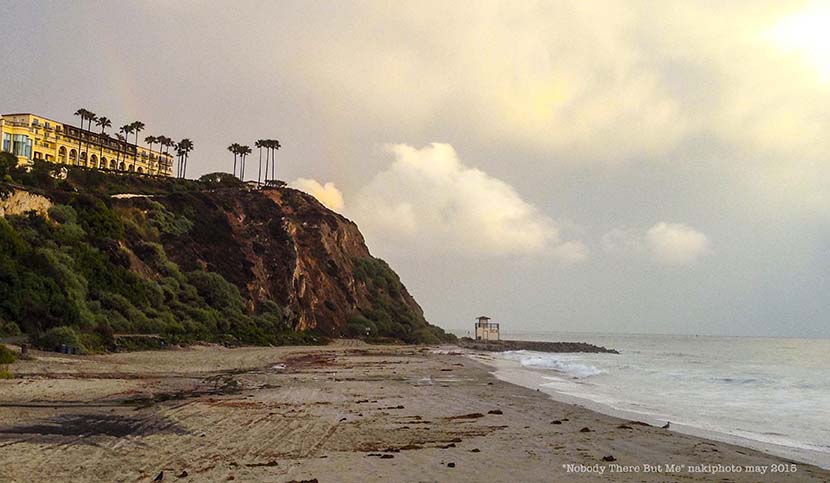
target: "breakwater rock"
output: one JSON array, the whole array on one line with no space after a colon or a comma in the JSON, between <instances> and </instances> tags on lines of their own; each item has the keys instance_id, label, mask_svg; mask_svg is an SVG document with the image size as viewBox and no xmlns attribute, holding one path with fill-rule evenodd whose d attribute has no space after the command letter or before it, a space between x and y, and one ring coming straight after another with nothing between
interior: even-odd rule
<instances>
[{"instance_id":1,"label":"breakwater rock","mask_svg":"<svg viewBox=\"0 0 830 483\"><path fill-rule=\"evenodd\" d=\"M485 342L468 338L460 338L457 344L461 347L476 350L498 352L521 350L525 350L541 352L562 353L607 353L620 354L617 350L611 349L582 342L553 342L531 341L503 340Z\"/></svg>"}]
</instances>

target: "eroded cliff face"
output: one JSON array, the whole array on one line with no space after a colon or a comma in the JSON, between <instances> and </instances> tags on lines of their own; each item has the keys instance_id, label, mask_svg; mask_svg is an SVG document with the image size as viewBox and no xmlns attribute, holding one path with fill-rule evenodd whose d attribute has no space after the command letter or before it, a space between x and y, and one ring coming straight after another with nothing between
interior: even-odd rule
<instances>
[{"instance_id":1,"label":"eroded cliff face","mask_svg":"<svg viewBox=\"0 0 830 483\"><path fill-rule=\"evenodd\" d=\"M255 313L260 304L271 301L286 309L286 316L296 330L313 329L329 335L345 334L347 321L358 314L369 314L385 311L426 325L421 308L382 261L372 258L356 225L344 217L327 209L310 195L288 188L260 190L217 190L155 196L113 199L114 206L150 212L153 203L160 203L170 213L186 221L185 229L170 230L159 238L168 257L184 271L201 269L219 274L238 287L251 313ZM143 240L127 239L128 248L141 256ZM380 264L381 276L371 273Z\"/></svg>"},{"instance_id":2,"label":"eroded cliff face","mask_svg":"<svg viewBox=\"0 0 830 483\"><path fill-rule=\"evenodd\" d=\"M30 212L34 212L42 216L46 216L48 211L52 204L46 197L23 190L17 189L13 189L8 192L0 194L0 217L19 215Z\"/></svg>"}]
</instances>

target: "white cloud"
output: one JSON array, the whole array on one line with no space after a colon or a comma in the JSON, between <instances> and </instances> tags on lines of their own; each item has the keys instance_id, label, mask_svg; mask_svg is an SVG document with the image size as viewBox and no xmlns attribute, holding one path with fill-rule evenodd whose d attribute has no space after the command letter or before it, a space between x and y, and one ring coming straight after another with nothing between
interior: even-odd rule
<instances>
[{"instance_id":1,"label":"white cloud","mask_svg":"<svg viewBox=\"0 0 830 483\"><path fill-rule=\"evenodd\" d=\"M606 233L602 238L602 245L605 252L614 255L633 257L649 256L654 262L666 265L688 265L693 263L710 251L710 241L706 235L684 224L660 222L654 225L644 232L640 230L616 228Z\"/></svg>"},{"instance_id":2,"label":"white cloud","mask_svg":"<svg viewBox=\"0 0 830 483\"><path fill-rule=\"evenodd\" d=\"M660 222L651 227L645 234L645 240L653 259L659 263L669 265L686 265L691 264L709 251L710 243L706 235L684 224Z\"/></svg>"},{"instance_id":3,"label":"white cloud","mask_svg":"<svg viewBox=\"0 0 830 483\"><path fill-rule=\"evenodd\" d=\"M337 188L335 184L331 182L327 182L323 184L313 179L303 178L299 178L289 183L291 187L307 193L313 196L325 206L333 211L342 212L344 208L344 199L341 191Z\"/></svg>"},{"instance_id":4,"label":"white cloud","mask_svg":"<svg viewBox=\"0 0 830 483\"><path fill-rule=\"evenodd\" d=\"M563 241L557 224L519 196L512 186L477 169L467 166L461 162L451 145L435 143L421 149L402 144L388 146L396 160L386 169L377 174L350 204L349 215L354 217L371 239L390 244L406 244L407 248L467 255L549 255L565 263L575 263L588 258L587 246L578 241Z\"/></svg>"}]
</instances>

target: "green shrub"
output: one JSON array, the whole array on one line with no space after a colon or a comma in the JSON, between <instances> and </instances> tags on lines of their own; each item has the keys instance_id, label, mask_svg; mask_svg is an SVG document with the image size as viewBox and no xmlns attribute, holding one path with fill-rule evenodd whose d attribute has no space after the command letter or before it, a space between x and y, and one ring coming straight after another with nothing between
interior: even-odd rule
<instances>
[{"instance_id":1,"label":"green shrub","mask_svg":"<svg viewBox=\"0 0 830 483\"><path fill-rule=\"evenodd\" d=\"M4 320L0 317L0 337L10 337L17 336L21 334L20 329L16 323Z\"/></svg>"},{"instance_id":2,"label":"green shrub","mask_svg":"<svg viewBox=\"0 0 830 483\"><path fill-rule=\"evenodd\" d=\"M18 359L15 353L2 344L0 344L0 365L4 365L13 363Z\"/></svg>"},{"instance_id":3,"label":"green shrub","mask_svg":"<svg viewBox=\"0 0 830 483\"><path fill-rule=\"evenodd\" d=\"M54 204L48 211L49 217L59 223L73 223L77 222L77 213L70 205Z\"/></svg>"},{"instance_id":4,"label":"green shrub","mask_svg":"<svg viewBox=\"0 0 830 483\"><path fill-rule=\"evenodd\" d=\"M58 349L61 345L65 345L74 347L82 353L87 353L86 348L81 341L80 335L74 328L66 326L60 326L48 330L37 339L37 345L46 350L53 350Z\"/></svg>"},{"instance_id":5,"label":"green shrub","mask_svg":"<svg viewBox=\"0 0 830 483\"><path fill-rule=\"evenodd\" d=\"M17 157L11 153L5 152L0 152L0 177L4 177L4 179L7 175L10 179L13 171L17 167L18 161Z\"/></svg>"}]
</instances>

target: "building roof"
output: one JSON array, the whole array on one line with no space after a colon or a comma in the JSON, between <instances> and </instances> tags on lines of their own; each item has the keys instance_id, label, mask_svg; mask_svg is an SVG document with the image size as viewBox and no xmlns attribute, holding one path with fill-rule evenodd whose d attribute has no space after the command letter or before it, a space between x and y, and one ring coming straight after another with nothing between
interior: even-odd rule
<instances>
[{"instance_id":1,"label":"building roof","mask_svg":"<svg viewBox=\"0 0 830 483\"><path fill-rule=\"evenodd\" d=\"M48 117L33 113L28 112L26 113L8 113L0 115L0 117L24 116L33 116L47 120L57 124L63 125L67 123L61 121L57 121Z\"/></svg>"},{"instance_id":2,"label":"building roof","mask_svg":"<svg viewBox=\"0 0 830 483\"><path fill-rule=\"evenodd\" d=\"M485 316L480 316L475 319L481 320L482 319L491 320L491 317Z\"/></svg>"}]
</instances>

